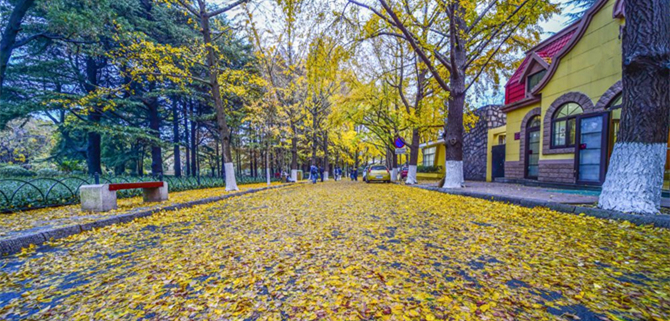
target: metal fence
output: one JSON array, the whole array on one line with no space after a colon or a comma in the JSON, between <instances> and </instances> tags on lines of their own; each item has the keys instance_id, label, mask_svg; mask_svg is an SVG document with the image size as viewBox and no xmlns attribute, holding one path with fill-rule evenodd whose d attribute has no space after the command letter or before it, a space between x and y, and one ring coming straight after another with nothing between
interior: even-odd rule
<instances>
[{"instance_id":1,"label":"metal fence","mask_svg":"<svg viewBox=\"0 0 670 321\"><path fill-rule=\"evenodd\" d=\"M163 176L159 177L145 176L141 177L127 176L103 176L99 177L81 176L64 176L62 177L27 177L0 178L0 212L7 213L30 209L66 205L79 203L79 189L81 185L120 183L127 183L149 181L167 181L170 191L181 191L206 188L225 187L225 179L220 177L185 177ZM237 177L237 184L246 184L267 182L265 177ZM135 189L133 190L124 190L117 192L117 197L121 198L141 195L141 190ZM279 181L273 177L272 181Z\"/></svg>"}]
</instances>

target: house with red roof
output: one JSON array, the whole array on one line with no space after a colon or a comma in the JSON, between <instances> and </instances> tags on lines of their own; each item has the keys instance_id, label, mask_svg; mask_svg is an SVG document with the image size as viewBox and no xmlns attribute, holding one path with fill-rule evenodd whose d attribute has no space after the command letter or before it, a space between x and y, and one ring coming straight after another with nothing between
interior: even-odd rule
<instances>
[{"instance_id":1,"label":"house with red roof","mask_svg":"<svg viewBox=\"0 0 670 321\"><path fill-rule=\"evenodd\" d=\"M527 51L524 58L505 86L505 103L501 110L506 115L507 125L491 129L488 133L487 180L529 183L527 182L575 185L601 185L604 181L608 163L617 134L621 112L621 72L622 68L621 29L624 23L623 0L598 0L582 19L571 25Z\"/></svg>"}]
</instances>

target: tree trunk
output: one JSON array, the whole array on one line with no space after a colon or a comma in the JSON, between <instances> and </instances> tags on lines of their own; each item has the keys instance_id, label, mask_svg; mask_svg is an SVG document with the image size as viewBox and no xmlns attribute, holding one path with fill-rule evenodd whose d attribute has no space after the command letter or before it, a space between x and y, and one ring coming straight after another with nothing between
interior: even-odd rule
<instances>
[{"instance_id":1,"label":"tree trunk","mask_svg":"<svg viewBox=\"0 0 670 321\"><path fill-rule=\"evenodd\" d=\"M622 68L623 102L619 133L611 157L608 171L599 201L599 206L605 209L638 213L658 213L660 207L669 128L668 119L670 112L670 76L668 65L670 58L670 7L666 0L625 0L626 19L622 41Z\"/></svg>"},{"instance_id":2,"label":"tree trunk","mask_svg":"<svg viewBox=\"0 0 670 321\"><path fill-rule=\"evenodd\" d=\"M316 118L313 114L313 122L312 131L313 129L312 138L312 165L316 166L317 164L317 160L316 158L318 146L317 141L317 137L316 128L317 124L316 122Z\"/></svg>"},{"instance_id":3,"label":"tree trunk","mask_svg":"<svg viewBox=\"0 0 670 321\"><path fill-rule=\"evenodd\" d=\"M2 90L4 83L6 71L16 42L16 38L21 29L21 24L28 10L33 4L35 0L20 0L13 9L8 21L5 29L2 35L2 39L0 41L0 97L2 97Z\"/></svg>"},{"instance_id":4,"label":"tree trunk","mask_svg":"<svg viewBox=\"0 0 670 321\"><path fill-rule=\"evenodd\" d=\"M453 62L453 72L450 73L450 79L451 91L449 96L447 120L445 131L446 157L445 166L446 174L443 188L462 188L464 182L463 167L463 112L465 101L465 74L466 56L464 40L457 36L452 36L450 42L451 58ZM466 26L462 18L463 10L459 2L455 2L450 5L453 13L453 20L451 24L450 31L452 35L461 35Z\"/></svg>"},{"instance_id":5,"label":"tree trunk","mask_svg":"<svg viewBox=\"0 0 670 321\"><path fill-rule=\"evenodd\" d=\"M189 125L188 127L189 119L188 105L192 104L192 100L191 102L189 98L189 103L183 105L184 109L184 140L185 150L186 172L186 176L191 175L190 148Z\"/></svg>"},{"instance_id":6,"label":"tree trunk","mask_svg":"<svg viewBox=\"0 0 670 321\"><path fill-rule=\"evenodd\" d=\"M408 169L408 173L405 184L418 184L417 177L417 169L419 152L420 138L419 128L413 128L412 133L412 140L409 146L410 150L409 164Z\"/></svg>"},{"instance_id":7,"label":"tree trunk","mask_svg":"<svg viewBox=\"0 0 670 321\"><path fill-rule=\"evenodd\" d=\"M298 149L297 145L298 143L297 132L296 134L297 128L296 126L292 121L291 126L292 131L291 146L291 166L290 164L291 174L290 172L291 181L295 182L297 181L298 163Z\"/></svg>"},{"instance_id":8,"label":"tree trunk","mask_svg":"<svg viewBox=\"0 0 670 321\"><path fill-rule=\"evenodd\" d=\"M194 116L194 104L191 104L190 109L190 113L191 119L190 123L191 135L191 139L190 143L191 147L190 151L191 155L191 174L192 178L197 176L197 146L196 142L197 138L196 136L197 128L197 123Z\"/></svg>"},{"instance_id":9,"label":"tree trunk","mask_svg":"<svg viewBox=\"0 0 670 321\"><path fill-rule=\"evenodd\" d=\"M240 190L237 186L232 158L230 142L230 131L227 122L223 103L221 98L220 85L218 81L218 64L212 42L208 15L205 1L199 0L201 29L207 54L207 66L209 77L209 83L216 113L216 118L221 134L224 162L224 166L226 173L226 191L232 191Z\"/></svg>"},{"instance_id":10,"label":"tree trunk","mask_svg":"<svg viewBox=\"0 0 670 321\"><path fill-rule=\"evenodd\" d=\"M254 158L253 153L253 149L249 148L249 170L250 168L249 176L253 177L254 175L254 169L253 162Z\"/></svg>"},{"instance_id":11,"label":"tree trunk","mask_svg":"<svg viewBox=\"0 0 670 321\"><path fill-rule=\"evenodd\" d=\"M324 172L323 177L324 177L324 181L327 181L329 177L329 168L330 164L329 164L328 143L328 134L326 131L324 134L324 143L323 141L324 155L323 168Z\"/></svg>"},{"instance_id":12,"label":"tree trunk","mask_svg":"<svg viewBox=\"0 0 670 321\"><path fill-rule=\"evenodd\" d=\"M97 132L93 131L89 131L87 136L87 166L89 175L93 175L96 173L102 174L101 165L101 135ZM98 81L98 65L94 58L89 56L86 60L86 68L87 82L84 87L88 94L97 89ZM101 110L97 105L89 107L91 108L87 117L88 121L95 127L99 126L99 123L101 119Z\"/></svg>"},{"instance_id":13,"label":"tree trunk","mask_svg":"<svg viewBox=\"0 0 670 321\"><path fill-rule=\"evenodd\" d=\"M160 126L159 103L157 98L153 97L145 104L148 110L149 126L151 133L156 139L160 139ZM163 173L162 158L162 153L161 146L156 143L152 143L151 148L151 161L152 159L151 167L152 175L156 177L161 175Z\"/></svg>"},{"instance_id":14,"label":"tree trunk","mask_svg":"<svg viewBox=\"0 0 670 321\"><path fill-rule=\"evenodd\" d=\"M181 177L181 164L180 145L179 124L178 107L178 103L176 99L172 103L173 122L173 126L174 162L174 173L175 177Z\"/></svg>"},{"instance_id":15,"label":"tree trunk","mask_svg":"<svg viewBox=\"0 0 670 321\"><path fill-rule=\"evenodd\" d=\"M391 160L392 171L391 172L391 181L397 181L398 171L399 173L398 164L398 156L395 152L394 148L389 148L388 150L390 154Z\"/></svg>"},{"instance_id":16,"label":"tree trunk","mask_svg":"<svg viewBox=\"0 0 670 321\"><path fill-rule=\"evenodd\" d=\"M270 147L269 140L268 142L265 154L265 163L266 173L267 185L270 186L271 184L271 180L270 161Z\"/></svg>"}]
</instances>

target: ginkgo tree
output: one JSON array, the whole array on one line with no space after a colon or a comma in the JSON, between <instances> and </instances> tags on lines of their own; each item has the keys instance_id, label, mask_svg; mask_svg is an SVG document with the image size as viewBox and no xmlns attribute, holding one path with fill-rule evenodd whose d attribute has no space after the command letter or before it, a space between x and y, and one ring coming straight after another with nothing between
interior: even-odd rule
<instances>
[{"instance_id":1,"label":"ginkgo tree","mask_svg":"<svg viewBox=\"0 0 670 321\"><path fill-rule=\"evenodd\" d=\"M307 80L309 96L305 106L309 123L309 131L311 135L312 159L312 164L316 165L317 159L317 151L320 145L323 149L323 157L324 180L328 179L329 173L328 134L330 127L328 121L335 95L340 92L345 80L348 76L347 71L342 68L342 63L349 58L350 52L342 46L334 38L323 35L313 39L307 61Z\"/></svg>"},{"instance_id":2,"label":"ginkgo tree","mask_svg":"<svg viewBox=\"0 0 670 321\"><path fill-rule=\"evenodd\" d=\"M312 28L317 22L307 13L313 10L309 1L299 0L276 0L269 3L268 12L264 12L259 9L255 12L247 6L244 7L245 21L249 37L254 45L259 68L266 85L265 90L268 97L276 102L276 115L279 119L274 123L280 134L279 142L283 148L287 147L290 152L289 168L291 181L298 181L299 141L304 140L305 122L304 116L305 106L308 94L307 87L306 68L307 52L309 52L309 41ZM272 26L264 28L259 26L258 20L272 20ZM284 146L285 141L289 142L288 146Z\"/></svg>"},{"instance_id":3,"label":"ginkgo tree","mask_svg":"<svg viewBox=\"0 0 670 321\"><path fill-rule=\"evenodd\" d=\"M221 81L220 76L224 77L227 75L222 75L219 69L220 65L220 54L217 50L214 44L215 40L214 37L219 37L212 29L212 22L216 23L214 19L239 6L250 0L238 0L233 2L225 3L218 7L214 7L206 0L195 0L191 2L187 0L160 0L168 3L166 4L176 5L183 9L184 13L193 17L202 35L201 45L204 50L204 65L207 78L198 80L209 87L215 110L217 123L219 127L222 142L226 187L227 190L238 190L232 156L231 149L231 132L227 120L226 107L222 96ZM226 30L216 30L222 35L227 34Z\"/></svg>"},{"instance_id":4,"label":"ginkgo tree","mask_svg":"<svg viewBox=\"0 0 670 321\"><path fill-rule=\"evenodd\" d=\"M445 139L446 147L446 175L443 188L461 188L463 183L463 116L468 93L479 80L485 78L496 79L510 71L512 66L509 62L510 55L526 48L538 41L542 30L537 23L559 11L558 6L548 0L490 0L485 2L473 0L348 0L344 13L349 15L348 20L358 22L365 33L400 39L411 47L442 90L448 93ZM426 37L421 36L421 32L428 33Z\"/></svg>"}]
</instances>

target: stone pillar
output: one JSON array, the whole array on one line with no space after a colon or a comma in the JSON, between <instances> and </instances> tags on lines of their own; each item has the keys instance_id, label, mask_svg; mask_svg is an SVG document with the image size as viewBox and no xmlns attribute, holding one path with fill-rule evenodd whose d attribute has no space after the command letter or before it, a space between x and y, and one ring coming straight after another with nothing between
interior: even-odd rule
<instances>
[{"instance_id":1,"label":"stone pillar","mask_svg":"<svg viewBox=\"0 0 670 321\"><path fill-rule=\"evenodd\" d=\"M117 198L116 191L109 191L109 184L99 184L97 185L82 185L80 188L80 193L81 207L82 211L104 212L112 210L117 208Z\"/></svg>"},{"instance_id":2,"label":"stone pillar","mask_svg":"<svg viewBox=\"0 0 670 321\"><path fill-rule=\"evenodd\" d=\"M168 200L168 186L167 182L163 182L163 186L156 188L143 188L143 196L144 202L159 202Z\"/></svg>"}]
</instances>

